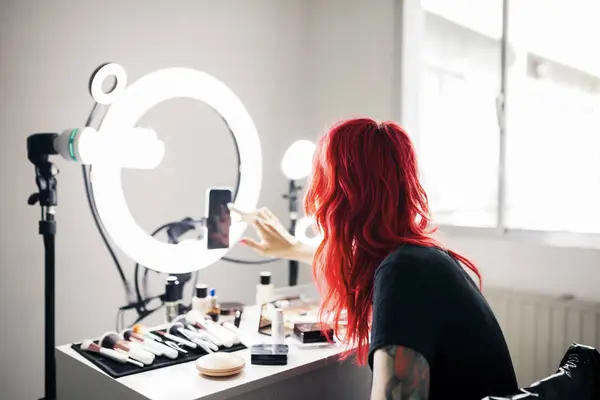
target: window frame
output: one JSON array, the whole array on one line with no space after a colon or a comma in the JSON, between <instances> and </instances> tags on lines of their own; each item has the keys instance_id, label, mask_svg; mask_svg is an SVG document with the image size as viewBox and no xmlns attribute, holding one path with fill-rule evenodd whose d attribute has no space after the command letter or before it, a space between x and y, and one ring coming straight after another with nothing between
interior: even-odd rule
<instances>
[{"instance_id":1,"label":"window frame","mask_svg":"<svg viewBox=\"0 0 600 400\"><path fill-rule=\"evenodd\" d=\"M600 249L600 234L562 231L548 231L508 228L505 223L506 215L506 167L507 139L505 101L508 88L508 58L510 49L508 40L509 24L509 10L510 0L502 0L502 33L500 39L501 46L500 87L496 98L499 135L499 164L497 180L498 184L497 223L496 227L474 227L445 224L435 224L442 235L470 238L503 240L523 242L547 246L589 249ZM425 11L421 5L421 0L394 0L394 67L392 105L392 118L401 122L413 140L418 152L420 148L419 137L418 110L420 85L419 74L423 59L420 44L425 33Z\"/></svg>"}]
</instances>

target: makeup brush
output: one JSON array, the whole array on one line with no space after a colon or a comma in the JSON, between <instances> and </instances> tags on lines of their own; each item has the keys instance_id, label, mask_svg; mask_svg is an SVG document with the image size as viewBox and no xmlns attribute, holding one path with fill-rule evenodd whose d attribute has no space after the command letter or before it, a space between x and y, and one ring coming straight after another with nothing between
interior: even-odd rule
<instances>
[{"instance_id":1,"label":"makeup brush","mask_svg":"<svg viewBox=\"0 0 600 400\"><path fill-rule=\"evenodd\" d=\"M201 346L200 344L196 343L197 342L189 337L195 333L191 331L186 329L185 328L184 324L180 322L175 322L177 323L173 323L169 326L168 331L170 334L175 335L179 334L183 336L188 340L191 342ZM190 346L188 344L184 343L183 344Z\"/></svg>"},{"instance_id":2,"label":"makeup brush","mask_svg":"<svg viewBox=\"0 0 600 400\"><path fill-rule=\"evenodd\" d=\"M232 323L226 321L221 323L221 326L226 329L233 333L237 336L239 337L241 333L240 329Z\"/></svg>"},{"instance_id":3,"label":"makeup brush","mask_svg":"<svg viewBox=\"0 0 600 400\"><path fill-rule=\"evenodd\" d=\"M193 327L197 330L196 334L204 340L208 340L218 346L223 346L223 341L218 337L210 333L206 328L201 325L192 317L187 317L188 326L189 325Z\"/></svg>"},{"instance_id":4,"label":"makeup brush","mask_svg":"<svg viewBox=\"0 0 600 400\"><path fill-rule=\"evenodd\" d=\"M130 359L126 354L118 352L114 350L102 347L90 340L84 340L80 346L82 350L96 353L120 363L130 363L139 367L144 367L144 364L134 360Z\"/></svg>"},{"instance_id":5,"label":"makeup brush","mask_svg":"<svg viewBox=\"0 0 600 400\"><path fill-rule=\"evenodd\" d=\"M146 351L155 355L156 356L161 356L164 354L160 351L145 345L143 342L140 342L130 337L125 337L124 333L121 333L121 338L123 338L131 349L140 349L144 351ZM126 335L129 336L131 335Z\"/></svg>"},{"instance_id":6,"label":"makeup brush","mask_svg":"<svg viewBox=\"0 0 600 400\"><path fill-rule=\"evenodd\" d=\"M213 343L209 340L206 340L197 333L197 332L186 329L182 323L176 323L171 325L168 332L174 335L178 333L180 334L190 341L196 344L203 349L208 353L211 353L219 350L219 347Z\"/></svg>"},{"instance_id":7,"label":"makeup brush","mask_svg":"<svg viewBox=\"0 0 600 400\"><path fill-rule=\"evenodd\" d=\"M186 314L186 322L191 325L197 328L210 335L211 339L216 345L220 346L224 346L228 348L233 346L234 342L234 338L229 332L225 330L225 335L222 330L214 328L219 324L213 323L216 325L209 324L209 322L202 317L202 315L197 312L192 311Z\"/></svg>"},{"instance_id":8,"label":"makeup brush","mask_svg":"<svg viewBox=\"0 0 600 400\"><path fill-rule=\"evenodd\" d=\"M120 337L117 333L112 332L108 332L101 337L99 341L100 345L103 347L116 350L117 351L125 352L128 356L146 365L152 364L155 358L155 355L145 350L132 346L127 342Z\"/></svg>"},{"instance_id":9,"label":"makeup brush","mask_svg":"<svg viewBox=\"0 0 600 400\"><path fill-rule=\"evenodd\" d=\"M160 331L160 330L156 332L166 339L188 347L193 349L197 349L198 345L186 339L181 338L177 336L176 335L166 331Z\"/></svg>"},{"instance_id":10,"label":"makeup brush","mask_svg":"<svg viewBox=\"0 0 600 400\"><path fill-rule=\"evenodd\" d=\"M206 318L204 321L199 321L200 323L205 322L209 330L211 330L214 334L219 336L223 340L225 347L230 347L236 344L240 343L239 337L238 339L237 334L225 328L216 322L211 319Z\"/></svg>"},{"instance_id":11,"label":"makeup brush","mask_svg":"<svg viewBox=\"0 0 600 400\"><path fill-rule=\"evenodd\" d=\"M201 330L192 331L188 331L192 335L200 340L204 341L210 344L212 349L217 352L220 346L216 344L221 342L218 339L211 335L205 330L199 329Z\"/></svg>"},{"instance_id":12,"label":"makeup brush","mask_svg":"<svg viewBox=\"0 0 600 400\"><path fill-rule=\"evenodd\" d=\"M201 348L207 353L212 353L219 350L218 346L217 346L210 342L206 341L203 340L195 336L191 332L183 330L184 331L180 331L180 335L181 334L187 339L192 342L196 344Z\"/></svg>"},{"instance_id":13,"label":"makeup brush","mask_svg":"<svg viewBox=\"0 0 600 400\"><path fill-rule=\"evenodd\" d=\"M171 359L175 359L178 357L178 353L176 350L161 343L154 341L136 333L133 330L129 329L123 332L123 338L133 343L140 343L146 349L154 354L158 356L165 356Z\"/></svg>"},{"instance_id":14,"label":"makeup brush","mask_svg":"<svg viewBox=\"0 0 600 400\"><path fill-rule=\"evenodd\" d=\"M146 337L150 339L159 342L163 342L162 338L157 335L152 333L152 332L142 325L140 324L136 324L132 329L134 332L138 334Z\"/></svg>"}]
</instances>

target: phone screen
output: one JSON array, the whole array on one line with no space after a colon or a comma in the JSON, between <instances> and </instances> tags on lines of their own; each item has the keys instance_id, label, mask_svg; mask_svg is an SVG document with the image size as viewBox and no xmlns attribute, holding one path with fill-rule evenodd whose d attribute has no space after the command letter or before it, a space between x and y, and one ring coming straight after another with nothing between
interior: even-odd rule
<instances>
[{"instance_id":1,"label":"phone screen","mask_svg":"<svg viewBox=\"0 0 600 400\"><path fill-rule=\"evenodd\" d=\"M232 194L231 190L223 189L213 189L209 191L208 200L207 235L207 249L222 249L229 248L230 244L229 236L231 221L230 212L227 206L232 200Z\"/></svg>"}]
</instances>

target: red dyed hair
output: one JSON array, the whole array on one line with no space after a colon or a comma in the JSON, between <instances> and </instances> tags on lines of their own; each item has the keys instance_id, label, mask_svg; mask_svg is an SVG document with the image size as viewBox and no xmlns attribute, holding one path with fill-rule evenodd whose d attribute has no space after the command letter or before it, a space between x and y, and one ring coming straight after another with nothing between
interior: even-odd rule
<instances>
[{"instance_id":1,"label":"red dyed hair","mask_svg":"<svg viewBox=\"0 0 600 400\"><path fill-rule=\"evenodd\" d=\"M430 229L430 216L427 196L420 183L415 149L407 133L394 122L378 123L372 119L361 118L348 120L337 124L318 141L314 159L313 173L305 201L306 214L314 216L316 224L324 238L316 252L313 264L313 276L323 296L321 311L322 319L326 313L333 316L335 334L340 334L340 319L344 310L347 314L346 340L356 348L357 361L361 365L366 364L371 319L374 273L379 264L393 251L403 244L444 247L431 236L435 229ZM481 282L481 275L473 262L449 249L450 254L475 273ZM346 353L344 359L352 353Z\"/></svg>"}]
</instances>

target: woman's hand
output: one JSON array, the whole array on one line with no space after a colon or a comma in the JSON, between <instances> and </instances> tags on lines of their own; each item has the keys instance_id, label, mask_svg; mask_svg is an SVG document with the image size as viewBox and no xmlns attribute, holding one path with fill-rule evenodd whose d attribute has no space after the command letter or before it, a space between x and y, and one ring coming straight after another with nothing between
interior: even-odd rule
<instances>
[{"instance_id":1,"label":"woman's hand","mask_svg":"<svg viewBox=\"0 0 600 400\"><path fill-rule=\"evenodd\" d=\"M257 251L259 253L266 256L296 260L311 263L314 256L314 249L301 243L285 229L277 217L267 208L263 208L250 212L245 212L236 208L233 204L227 205L231 211L239 215L242 221L252 225L256 230L260 240L259 242L248 238L243 238L241 242Z\"/></svg>"}]
</instances>

